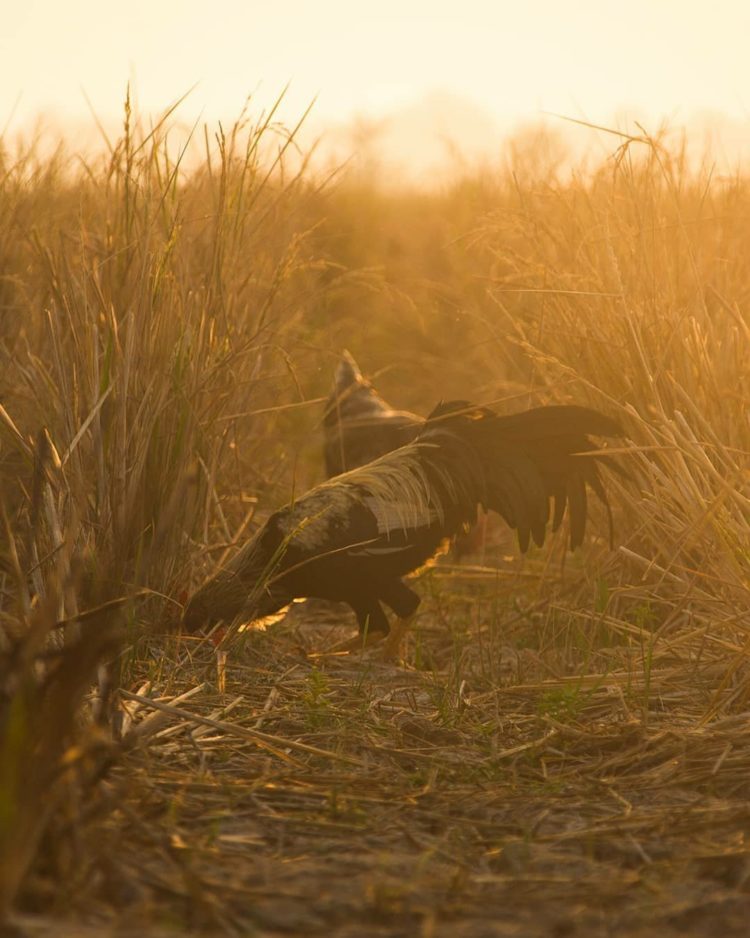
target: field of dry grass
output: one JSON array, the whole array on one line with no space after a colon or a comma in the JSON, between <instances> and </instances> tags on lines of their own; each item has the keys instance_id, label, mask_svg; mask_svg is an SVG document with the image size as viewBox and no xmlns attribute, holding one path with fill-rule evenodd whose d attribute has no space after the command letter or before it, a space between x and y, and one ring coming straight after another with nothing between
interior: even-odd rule
<instances>
[{"instance_id":1,"label":"field of dry grass","mask_svg":"<svg viewBox=\"0 0 750 938\"><path fill-rule=\"evenodd\" d=\"M294 138L267 119L205 134L203 158L186 169L165 122L146 134L128 112L123 135L90 160L4 144L0 160L0 910L30 934L174 933L477 936L743 934L750 909L748 842L750 731L748 580L750 341L750 183L692 167L660 140L611 138L612 156L592 172L562 176L524 149L499 166L427 193L388 188L350 172L323 179L293 156ZM353 631L351 613L318 603L296 604L281 623L236 635L221 668L212 643L173 634L185 596L273 509L321 478L321 405L342 347L349 348L393 404L426 413L439 398L466 397L508 411L550 401L589 403L620 419L627 433L621 458L631 480L610 479L616 542L611 551L604 514L594 514L584 549L565 556L565 531L521 560L509 533L494 525L477 555L437 564L418 579L423 602L400 665L326 652Z\"/></svg>"}]
</instances>

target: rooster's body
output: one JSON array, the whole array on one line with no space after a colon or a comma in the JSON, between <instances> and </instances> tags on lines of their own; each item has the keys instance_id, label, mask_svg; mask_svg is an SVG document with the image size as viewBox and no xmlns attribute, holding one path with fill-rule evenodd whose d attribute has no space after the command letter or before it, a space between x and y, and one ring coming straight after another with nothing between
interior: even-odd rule
<instances>
[{"instance_id":1,"label":"rooster's body","mask_svg":"<svg viewBox=\"0 0 750 938\"><path fill-rule=\"evenodd\" d=\"M475 519L478 505L498 513L517 531L520 548L525 552L531 539L542 545L553 506L552 528L558 528L568 508L571 549L582 544L587 514L587 484L606 505L596 458L576 455L597 448L588 435L612 436L621 433L616 422L593 410L574 406L542 407L508 417L458 402L435 408L414 441L367 465L330 479L272 515L248 544L192 597L184 615L185 626L192 631L215 622L243 617L247 621L275 613L296 598L311 597L347 602L356 614L361 633L388 633L389 627L382 603L403 619L410 616L420 603L418 595L401 579L431 558L443 542Z\"/></svg>"}]
</instances>

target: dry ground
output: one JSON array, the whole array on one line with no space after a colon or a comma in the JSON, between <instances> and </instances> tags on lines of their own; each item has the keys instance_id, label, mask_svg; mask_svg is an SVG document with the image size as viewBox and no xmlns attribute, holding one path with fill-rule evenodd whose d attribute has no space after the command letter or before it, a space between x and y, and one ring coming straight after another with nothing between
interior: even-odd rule
<instances>
[{"instance_id":1,"label":"dry ground","mask_svg":"<svg viewBox=\"0 0 750 938\"><path fill-rule=\"evenodd\" d=\"M710 652L688 672L678 646L660 651L644 672L643 647L599 614L595 620L575 573L575 596L557 584L550 595L531 598L522 579L534 580L533 560L522 569L510 564L497 575L480 567L435 569L423 578L424 605L400 666L385 665L373 651L359 657L317 654L351 631L350 616L333 605L300 603L277 625L235 637L222 670L211 643L169 639L143 650L132 674L140 701L127 701L145 741L104 783L116 806L91 837L81 875L52 906L58 916L98 923L92 934L166 933L187 928L229 934L489 936L744 934L750 908L748 851L750 727L744 714L705 722L721 667ZM561 640L578 621L579 647ZM30 933L46 934L40 921Z\"/></svg>"}]
</instances>

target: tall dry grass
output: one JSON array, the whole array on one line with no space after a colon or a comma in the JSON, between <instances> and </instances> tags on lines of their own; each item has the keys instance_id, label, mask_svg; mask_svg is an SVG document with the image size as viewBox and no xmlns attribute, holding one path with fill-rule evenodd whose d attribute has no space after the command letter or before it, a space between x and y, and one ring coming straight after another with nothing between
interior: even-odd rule
<instances>
[{"instance_id":1,"label":"tall dry grass","mask_svg":"<svg viewBox=\"0 0 750 938\"><path fill-rule=\"evenodd\" d=\"M625 461L633 481L612 483L619 551L609 553L605 537L594 535L583 557L568 562L564 595L551 573L562 556L560 538L528 564L530 593L546 601L532 621L542 650L556 644L584 670L606 645L614 682L636 675L645 720L666 676L691 695L690 721L747 710L747 538L748 266L745 262L750 186L742 177L716 179L709 166L694 168L657 138L628 139L595 171L564 176L526 146L511 150L507 166L428 192L389 191L346 173L322 185L303 160L290 176L286 157L295 139L275 126L273 114L203 135L204 156L197 166L171 145L170 116L146 130L126 107L123 134L92 161L82 163L68 147L51 156L0 150L0 477L5 515L0 578L0 765L0 870L4 870L0 915L11 906L53 815L94 789L113 751L70 781L70 755L101 744L80 701L118 645L124 683L158 659L159 636L179 613L181 598L264 513L319 477L319 408L339 348L349 347L394 403L426 412L440 397L467 397L513 409L551 400L588 402L620 417L631 441ZM69 843L74 823L60 829L58 843ZM18 724L19 708L37 722ZM45 783L26 787L30 773Z\"/></svg>"},{"instance_id":2,"label":"tall dry grass","mask_svg":"<svg viewBox=\"0 0 750 938\"><path fill-rule=\"evenodd\" d=\"M711 712L748 705L748 677L746 664L748 583L747 560L748 501L747 470L750 440L747 412L750 391L748 310L748 269L744 259L750 190L744 177L715 178L710 165L691 170L682 151L670 152L657 138L626 139L611 161L590 178L532 186L519 195L513 210L493 213L484 235L494 254L489 295L496 312L488 326L518 347L528 363L530 382L554 395L557 388L618 413L638 450L629 459L638 484L618 491L621 513L620 587L607 608L608 615L627 618L633 603L649 603L653 628L647 637L654 651L687 665L714 656L725 673L712 699Z\"/></svg>"},{"instance_id":3,"label":"tall dry grass","mask_svg":"<svg viewBox=\"0 0 750 938\"><path fill-rule=\"evenodd\" d=\"M5 913L49 817L39 804L59 805L62 767L79 744L74 714L114 643L110 625L92 631L91 610L119 610L131 647L145 618L148 632L159 633L179 618L181 599L219 545L225 549L255 510L256 498L274 487L283 450L268 433L280 387L296 386L294 364L287 352L316 293L314 266L299 213L309 186L301 174L283 176L284 153L295 141L273 126L273 112L255 124L244 118L227 134L205 135L205 163L187 177L180 168L184 153L170 147L166 118L147 130L138 124L126 102L123 134L95 163L82 163L62 149L46 158L32 149L13 156L4 148L0 162L2 309L0 360L0 467L4 511L10 519L3 536L0 620L3 658L0 757L3 766L0 868L16 872L0 896L0 915ZM56 647L60 622L70 622L62 661L44 661L46 643ZM60 721L35 730L56 707Z\"/></svg>"}]
</instances>

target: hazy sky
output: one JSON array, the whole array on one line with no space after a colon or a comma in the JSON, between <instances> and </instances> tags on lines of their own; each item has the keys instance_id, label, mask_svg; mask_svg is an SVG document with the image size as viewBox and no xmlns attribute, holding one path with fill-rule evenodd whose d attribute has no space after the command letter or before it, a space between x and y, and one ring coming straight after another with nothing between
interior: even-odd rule
<instances>
[{"instance_id":1,"label":"hazy sky","mask_svg":"<svg viewBox=\"0 0 750 938\"><path fill-rule=\"evenodd\" d=\"M623 106L681 122L700 110L717 110L744 121L750 108L750 2L746 0L478 0L296 0L271 2L215 0L4 0L0 38L0 128L6 124L18 98L14 126L43 110L73 121L88 114L83 91L103 119L119 116L127 80L134 80L141 111L160 110L197 82L183 115L188 118L200 112L209 120L236 116L247 94L257 89L259 103L266 103L290 80L286 117L294 117L316 93L319 120L342 120L362 111L377 114L412 103L435 88L471 98L502 122L531 117L543 109L604 121Z\"/></svg>"}]
</instances>

